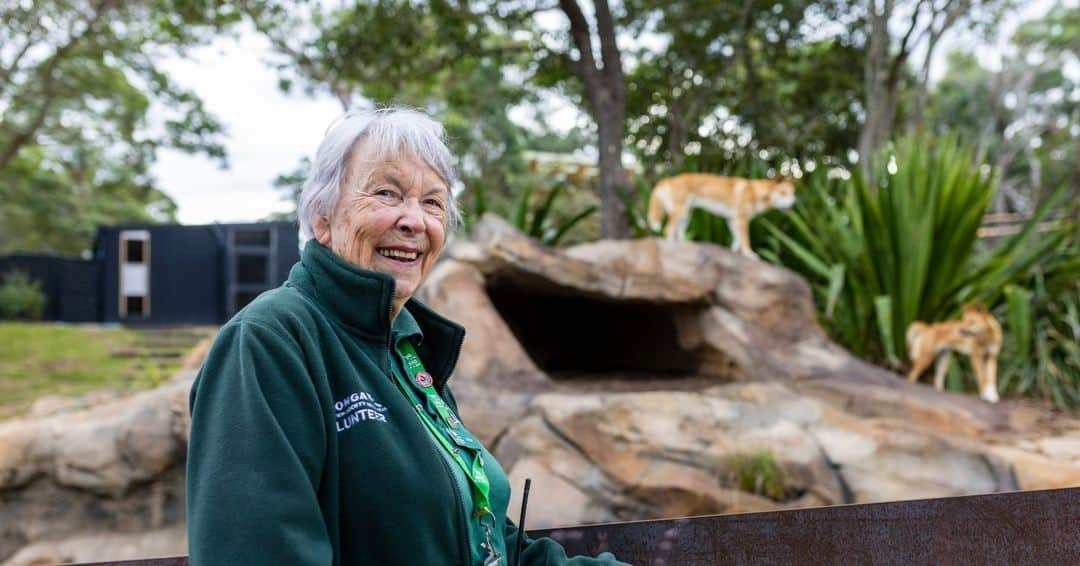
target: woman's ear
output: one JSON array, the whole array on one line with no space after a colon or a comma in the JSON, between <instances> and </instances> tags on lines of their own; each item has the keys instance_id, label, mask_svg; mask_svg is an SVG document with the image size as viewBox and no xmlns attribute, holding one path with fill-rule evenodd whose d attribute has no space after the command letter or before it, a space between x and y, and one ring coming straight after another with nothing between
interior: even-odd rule
<instances>
[{"instance_id":1,"label":"woman's ear","mask_svg":"<svg viewBox=\"0 0 1080 566\"><path fill-rule=\"evenodd\" d=\"M313 227L313 234L316 240L321 244L327 247L330 246L332 232L330 226L329 218L326 216L321 216L316 222Z\"/></svg>"}]
</instances>

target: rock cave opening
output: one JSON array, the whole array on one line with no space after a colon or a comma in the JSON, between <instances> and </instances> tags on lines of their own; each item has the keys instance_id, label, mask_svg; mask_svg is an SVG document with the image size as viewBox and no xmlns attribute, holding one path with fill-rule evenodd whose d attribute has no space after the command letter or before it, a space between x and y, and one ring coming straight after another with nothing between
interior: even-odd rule
<instances>
[{"instance_id":1,"label":"rock cave opening","mask_svg":"<svg viewBox=\"0 0 1080 566\"><path fill-rule=\"evenodd\" d=\"M614 380L654 380L703 379L713 384L717 378L730 379L737 378L738 369L731 361L715 350L701 346L687 349L680 345L677 317L694 317L707 306L700 304L667 304L643 301L614 301L544 284L511 278L494 278L487 281L487 291L496 309L538 368L558 381Z\"/></svg>"}]
</instances>

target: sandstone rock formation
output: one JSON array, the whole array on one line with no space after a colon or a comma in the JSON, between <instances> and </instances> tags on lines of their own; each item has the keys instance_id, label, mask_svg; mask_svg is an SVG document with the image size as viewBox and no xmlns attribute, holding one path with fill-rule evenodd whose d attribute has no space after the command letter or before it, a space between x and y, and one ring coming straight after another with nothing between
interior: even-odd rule
<instances>
[{"instance_id":1,"label":"sandstone rock formation","mask_svg":"<svg viewBox=\"0 0 1080 566\"><path fill-rule=\"evenodd\" d=\"M990 406L971 396L939 393L862 362L829 341L817 324L808 286L794 274L714 246L651 240L594 243L563 250L546 249L492 217L478 225L472 241L455 242L422 290L422 298L441 313L465 325L469 333L452 383L466 422L494 451L519 489L526 477L534 479L528 519L531 527L833 504L1080 485L1080 421L1018 400ZM0 566L185 553L182 476L188 425L185 399L194 373L190 367L162 388L125 397L100 397L92 403L52 400L40 403L32 417L0 424ZM746 484L747 456L760 455L783 476L779 488L770 492L759 483Z\"/></svg>"},{"instance_id":2,"label":"sandstone rock formation","mask_svg":"<svg viewBox=\"0 0 1080 566\"><path fill-rule=\"evenodd\" d=\"M589 522L665 517L957 495L1014 490L1020 487L1006 460L991 454L987 448L941 435L924 433L888 419L860 419L782 384L741 383L709 388L699 393L657 391L586 396L553 392L535 397L528 417L506 431L495 452L509 471L514 486L531 476L536 503L530 503L530 523L538 527ZM787 493L769 498L746 492L737 481L739 456L768 453L782 469ZM1073 482L1080 479L1073 462Z\"/></svg>"},{"instance_id":3,"label":"sandstone rock formation","mask_svg":"<svg viewBox=\"0 0 1080 566\"><path fill-rule=\"evenodd\" d=\"M144 539L142 534L163 529L181 534L184 517L183 467L187 441L187 394L194 374L188 369L163 387L104 402L85 409L63 410L41 417L0 423L0 562L7 564L55 563L103 558L80 552L94 544L73 544L66 539L95 540L107 534L120 541L126 533L131 543L110 546L109 559L123 558L125 548L132 552L127 556L185 554L184 539L173 536L153 536Z\"/></svg>"},{"instance_id":4,"label":"sandstone rock formation","mask_svg":"<svg viewBox=\"0 0 1080 566\"><path fill-rule=\"evenodd\" d=\"M628 373L640 376L702 376L717 380L781 381L849 407L857 414L884 415L919 422L922 427L948 432L974 433L1007 427L1009 412L969 396L944 394L897 379L895 374L865 363L829 341L817 322L810 289L800 277L782 268L743 257L717 246L659 240L603 241L561 250L549 249L525 237L497 217L486 215L474 231L474 241L456 243L448 252L451 258L438 266L421 294L430 305L469 328L454 384L459 398L476 400L466 405L483 408L498 390L530 393L552 387L551 375L568 378L595 377L610 381ZM520 400L503 412L468 415L471 422L483 421L481 436L490 441L512 421L513 412L522 409Z\"/></svg>"},{"instance_id":5,"label":"sandstone rock formation","mask_svg":"<svg viewBox=\"0 0 1080 566\"><path fill-rule=\"evenodd\" d=\"M801 278L781 268L751 260L716 246L658 240L604 241L561 250L546 249L495 217L485 217L470 241L454 245L423 291L425 301L468 328L462 361L453 381L466 420L495 451L517 487L531 476L537 498L530 503L530 525L540 526L842 503L854 503L1080 485L1080 421L1058 414L1054 431L1044 428L1037 411L1015 402L993 406L967 395L941 393L860 361L830 341L818 325L809 289ZM782 470L789 493L775 500L741 490L733 478L740 454L770 453Z\"/></svg>"}]
</instances>

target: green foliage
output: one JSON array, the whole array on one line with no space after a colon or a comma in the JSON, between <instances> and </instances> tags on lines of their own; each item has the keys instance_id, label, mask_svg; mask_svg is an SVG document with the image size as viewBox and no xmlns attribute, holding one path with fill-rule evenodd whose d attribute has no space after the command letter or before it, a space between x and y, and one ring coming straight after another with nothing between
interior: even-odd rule
<instances>
[{"instance_id":1,"label":"green foliage","mask_svg":"<svg viewBox=\"0 0 1080 566\"><path fill-rule=\"evenodd\" d=\"M339 4L299 2L291 0L262 0L243 4L242 8L259 32L270 40L278 55L279 85L285 90L325 91L335 96L346 110L361 105L405 105L424 109L443 123L462 178L484 178L489 196L496 200L512 195L516 177L527 169L521 157L526 135L524 129L508 116L511 108L535 101L536 94L508 77L506 69L528 55L525 46L507 35L502 25L463 4L393 0ZM276 186L288 196L297 186L292 171L278 178L285 182Z\"/></svg>"},{"instance_id":2,"label":"green foliage","mask_svg":"<svg viewBox=\"0 0 1080 566\"><path fill-rule=\"evenodd\" d=\"M820 28L808 39L808 19L831 18L840 10L851 10L839 2L815 1L750 2L718 8L715 3L699 0L679 1L634 0L627 2L626 26L635 32L646 30L671 40L662 50L643 50L640 61L627 76L627 146L651 173L671 165L679 168L683 158L701 157L731 159L752 155L763 149L797 157L841 155L856 144L859 128L858 102L863 98L863 49L841 32L822 37Z\"/></svg>"},{"instance_id":3,"label":"green foliage","mask_svg":"<svg viewBox=\"0 0 1080 566\"><path fill-rule=\"evenodd\" d=\"M123 165L110 163L93 148L82 150L78 170L70 162L62 169L55 168L45 149L35 146L26 148L0 174L0 197L5 202L0 208L0 252L40 250L76 254L90 248L98 225L125 222L158 222L175 220L176 205L170 198L140 173ZM84 182L85 177L96 179L91 183Z\"/></svg>"},{"instance_id":4,"label":"green foliage","mask_svg":"<svg viewBox=\"0 0 1080 566\"><path fill-rule=\"evenodd\" d=\"M33 2L9 2L0 7L0 36L5 40L0 55L0 191L0 251L16 249L79 252L89 247L96 222L169 220L175 217L175 204L159 191L150 172L158 149L166 147L210 156L224 163L224 149L219 141L223 129L194 93L176 84L158 67L164 57L207 42L238 18L232 4L189 0L134 0L122 2L72 2L68 0L45 0Z\"/></svg>"},{"instance_id":5,"label":"green foliage","mask_svg":"<svg viewBox=\"0 0 1080 566\"><path fill-rule=\"evenodd\" d=\"M804 181L796 207L780 219L763 223L780 250L760 249L761 256L802 273L812 285L822 322L832 336L860 357L899 366L906 351L905 336L908 325L915 320L930 322L954 318L964 304L978 301L988 305L998 304L1007 285L1022 282L1039 262L1050 256L1064 237L1059 233L1039 234L1034 228L1061 200L1063 193L1047 201L1023 231L984 251L976 251L976 234L983 215L994 194L994 178L974 158L972 152L952 137L933 138L924 135L907 137L882 153L877 163L877 186L871 186L857 173L849 179L832 177L821 169Z\"/></svg>"},{"instance_id":6,"label":"green foliage","mask_svg":"<svg viewBox=\"0 0 1080 566\"><path fill-rule=\"evenodd\" d=\"M770 451L759 451L748 453L736 453L730 459L729 464L735 485L741 490L763 496L776 501L782 501L788 497L790 490L785 477L784 471Z\"/></svg>"},{"instance_id":7,"label":"green foliage","mask_svg":"<svg viewBox=\"0 0 1080 566\"><path fill-rule=\"evenodd\" d=\"M994 211L1029 211L1053 189L1073 176L1076 166L1076 136L1069 130L1076 122L1077 102L1080 98L1080 85L1065 70L1080 61L1080 26L1074 9L1058 3L1041 17L1021 23L1012 37L1000 63L993 69L983 66L978 52L949 52L945 75L935 83L927 110L927 126L938 132L948 131L965 138L991 163L997 167L1000 175L999 192L994 204Z\"/></svg>"},{"instance_id":8,"label":"green foliage","mask_svg":"<svg viewBox=\"0 0 1080 566\"><path fill-rule=\"evenodd\" d=\"M596 213L597 209L596 205L588 205L576 211L561 210L557 205L561 196L569 196L575 187L569 180L562 179L554 182L547 187L533 186L522 189L513 203L502 216L511 222L518 230L548 246L557 246L580 223ZM466 216L466 230L471 231L471 227L480 216L489 211L487 203L485 185L477 180L472 187L474 199L472 208Z\"/></svg>"},{"instance_id":9,"label":"green foliage","mask_svg":"<svg viewBox=\"0 0 1080 566\"><path fill-rule=\"evenodd\" d=\"M292 171L279 174L272 182L273 188L282 194L280 199L292 205L291 210L270 214L267 220L297 220L299 202L304 183L311 167L311 158L303 157Z\"/></svg>"},{"instance_id":10,"label":"green foliage","mask_svg":"<svg viewBox=\"0 0 1080 566\"><path fill-rule=\"evenodd\" d=\"M1007 285L1004 289L1005 300L997 310L1004 315L1006 335L1003 351L999 385L1000 390L1049 398L1060 408L1080 408L1080 227L1074 222L1062 229L1069 235L1052 252L1046 262L1016 284Z\"/></svg>"},{"instance_id":11,"label":"green foliage","mask_svg":"<svg viewBox=\"0 0 1080 566\"><path fill-rule=\"evenodd\" d=\"M41 318L45 307L47 298L42 290L39 282L31 279L27 274L19 271L11 271L3 276L2 283L0 283L0 319L7 320L22 318L27 318L36 320Z\"/></svg>"}]
</instances>

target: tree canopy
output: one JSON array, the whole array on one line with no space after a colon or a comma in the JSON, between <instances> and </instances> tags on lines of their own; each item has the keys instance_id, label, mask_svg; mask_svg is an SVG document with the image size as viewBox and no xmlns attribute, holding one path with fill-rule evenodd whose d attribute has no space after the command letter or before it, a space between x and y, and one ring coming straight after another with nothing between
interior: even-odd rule
<instances>
[{"instance_id":1,"label":"tree canopy","mask_svg":"<svg viewBox=\"0 0 1080 566\"><path fill-rule=\"evenodd\" d=\"M160 191L149 171L159 148L169 147L225 161L221 123L206 111L198 95L176 84L159 67L160 58L209 41L238 18L236 10L225 4L195 0L42 0L33 2L9 2L0 7L0 31L6 39L0 49L0 157L0 250L41 250L77 252L88 248L96 225L109 222L174 220L176 205Z\"/></svg>"},{"instance_id":2,"label":"tree canopy","mask_svg":"<svg viewBox=\"0 0 1080 566\"><path fill-rule=\"evenodd\" d=\"M509 202L529 186L528 149L590 147L599 167L592 190L599 205L601 235L624 237L634 194L625 172L628 157L641 167L640 185L680 170L739 171L740 163L761 160L769 171L791 173L818 161L842 166L909 129L965 132L1002 171L1005 179L999 210L1029 209L1048 185L1075 174L1076 88L1066 69L1077 62L1076 10L1058 5L1041 19L1020 25L1000 68L986 68L972 51L948 54L948 72L936 83L929 82L930 61L950 33L987 40L1017 3L1011 0L752 0L722 3L701 0L537 1L372 0L334 3L308 0L45 0L6 3L0 14L0 92L0 249L83 250L97 223L175 220L175 207L149 172L163 147L201 154L225 164L224 125L207 111L197 95L177 84L159 66L163 58L209 42L244 19L271 42L281 89L333 95L343 109L399 104L421 107L445 122L468 192L482 184L487 198ZM556 93L591 120L582 130L551 122L545 101ZM298 155L299 169L279 171L282 190L295 191L305 165Z\"/></svg>"}]
</instances>

